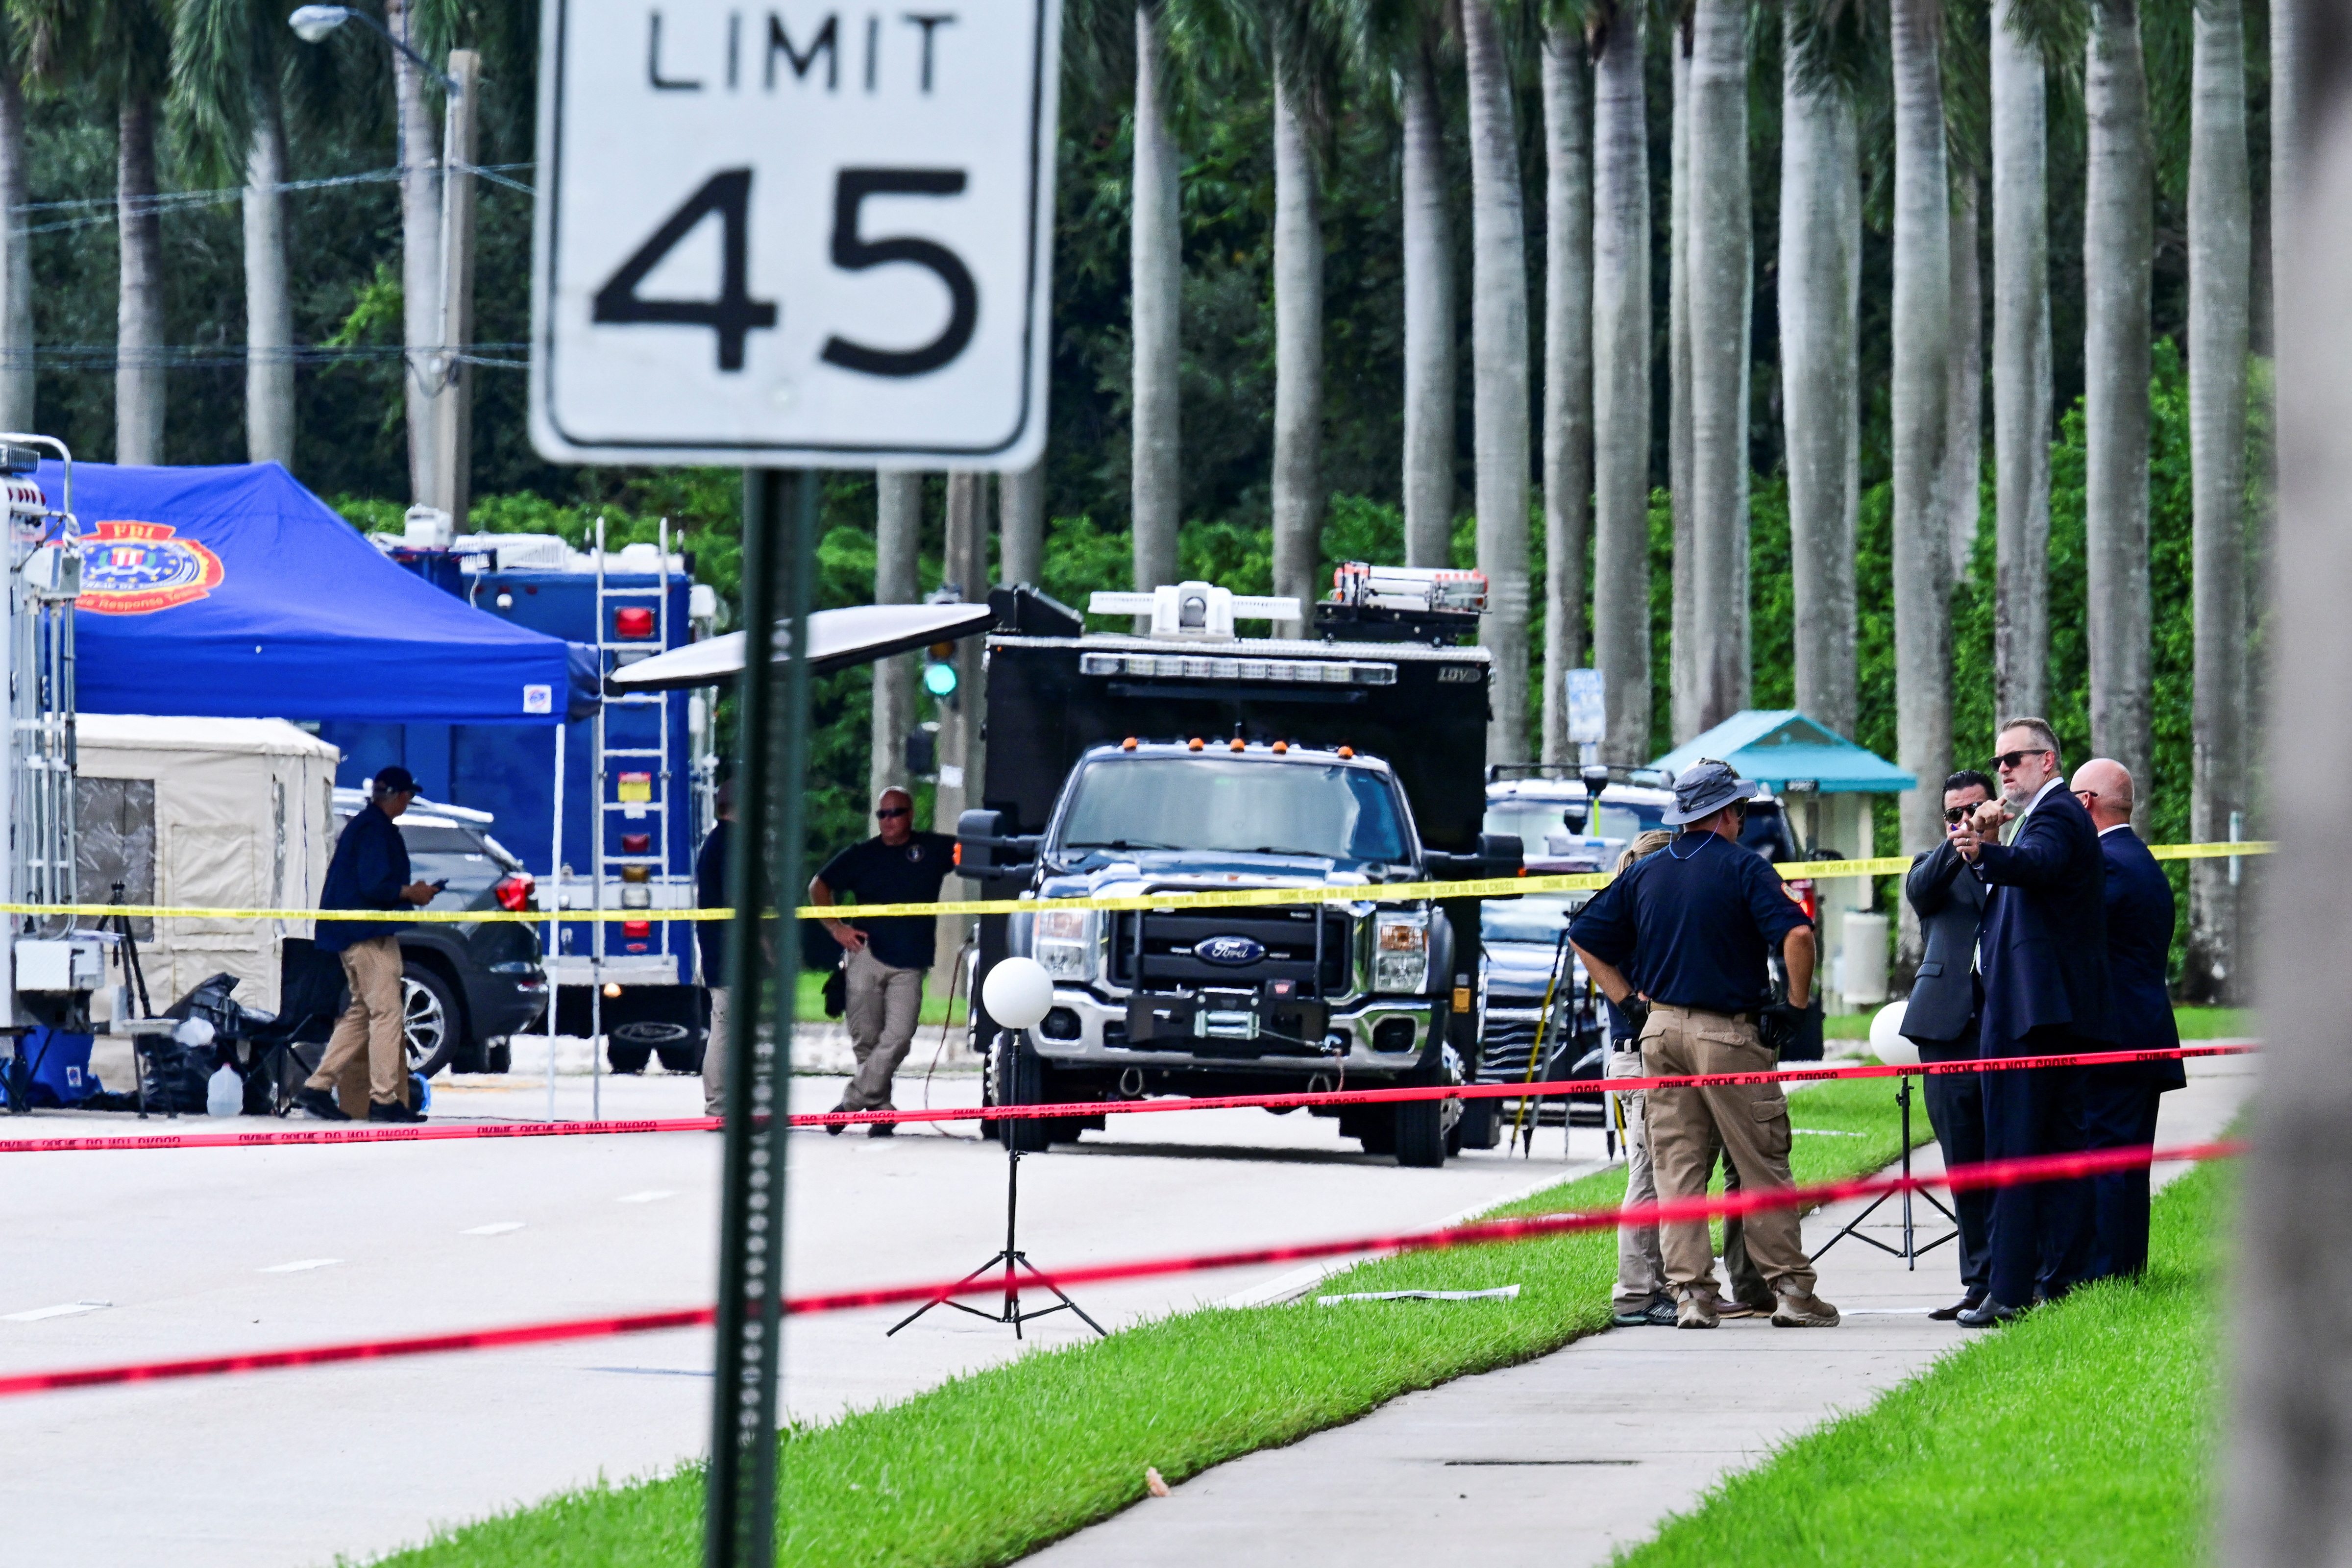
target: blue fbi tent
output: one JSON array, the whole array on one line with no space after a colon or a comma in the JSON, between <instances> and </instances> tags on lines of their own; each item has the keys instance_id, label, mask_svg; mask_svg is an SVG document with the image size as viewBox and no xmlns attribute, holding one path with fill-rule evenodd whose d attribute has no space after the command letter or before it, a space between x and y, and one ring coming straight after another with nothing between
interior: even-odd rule
<instances>
[{"instance_id":1,"label":"blue fbi tent","mask_svg":"<svg viewBox=\"0 0 2352 1568\"><path fill-rule=\"evenodd\" d=\"M1725 762L1742 776L1758 779L1777 790L1821 793L1897 793L1916 786L1915 776L1798 711L1747 710L1734 715L1652 763L1674 777L1704 756Z\"/></svg>"},{"instance_id":2,"label":"blue fbi tent","mask_svg":"<svg viewBox=\"0 0 2352 1568\"><path fill-rule=\"evenodd\" d=\"M277 463L202 468L131 468L77 462L71 500L86 559L76 619L78 706L89 711L217 717L550 725L593 711L598 700L594 651L503 621L439 590L392 562ZM58 465L44 461L38 479L54 506L65 500Z\"/></svg>"}]
</instances>

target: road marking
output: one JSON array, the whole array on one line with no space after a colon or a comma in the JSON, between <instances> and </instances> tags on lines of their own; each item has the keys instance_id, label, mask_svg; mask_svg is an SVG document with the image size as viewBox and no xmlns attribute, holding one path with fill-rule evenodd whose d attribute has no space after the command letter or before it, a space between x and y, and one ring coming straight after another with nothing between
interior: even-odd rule
<instances>
[{"instance_id":1,"label":"road marking","mask_svg":"<svg viewBox=\"0 0 2352 1568\"><path fill-rule=\"evenodd\" d=\"M647 1204L677 1195L675 1190L656 1189L623 1195L614 1201L625 1204Z\"/></svg>"},{"instance_id":2,"label":"road marking","mask_svg":"<svg viewBox=\"0 0 2352 1568\"><path fill-rule=\"evenodd\" d=\"M17 1322L30 1322L80 1314L109 1308L111 1302L100 1300L79 1300L5 1315L0 1321Z\"/></svg>"},{"instance_id":3,"label":"road marking","mask_svg":"<svg viewBox=\"0 0 2352 1568\"><path fill-rule=\"evenodd\" d=\"M1852 1138L1864 1138L1875 1135L1870 1133L1845 1131L1800 1128L1791 1128L1792 1132L1803 1135L1830 1136L1841 1136Z\"/></svg>"},{"instance_id":4,"label":"road marking","mask_svg":"<svg viewBox=\"0 0 2352 1568\"><path fill-rule=\"evenodd\" d=\"M293 1261L263 1268L257 1271L276 1274L305 1271L340 1264L345 1260L338 1258L314 1258Z\"/></svg>"},{"instance_id":5,"label":"road marking","mask_svg":"<svg viewBox=\"0 0 2352 1568\"><path fill-rule=\"evenodd\" d=\"M699 1377L710 1377L715 1374L709 1370L653 1367L598 1366L586 1369L593 1372L614 1373Z\"/></svg>"},{"instance_id":6,"label":"road marking","mask_svg":"<svg viewBox=\"0 0 2352 1568\"><path fill-rule=\"evenodd\" d=\"M510 1233L525 1227L524 1222L495 1222L463 1230L458 1234L469 1236L489 1237Z\"/></svg>"}]
</instances>

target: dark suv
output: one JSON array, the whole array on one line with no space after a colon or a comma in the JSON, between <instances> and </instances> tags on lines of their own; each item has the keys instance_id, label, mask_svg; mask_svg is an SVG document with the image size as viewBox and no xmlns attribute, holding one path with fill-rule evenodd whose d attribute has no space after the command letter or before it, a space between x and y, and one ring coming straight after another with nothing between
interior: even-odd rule
<instances>
[{"instance_id":1,"label":"dark suv","mask_svg":"<svg viewBox=\"0 0 2352 1568\"><path fill-rule=\"evenodd\" d=\"M460 1071L505 1071L510 1064L509 1037L542 1016L548 994L538 931L517 921L419 923L401 931L407 1049L412 1070L429 1077L446 1066ZM448 882L427 910L535 910L534 879L516 857L489 834L490 815L419 799L398 820L415 880ZM347 821L366 801L362 791L337 789L334 801L339 822Z\"/></svg>"}]
</instances>

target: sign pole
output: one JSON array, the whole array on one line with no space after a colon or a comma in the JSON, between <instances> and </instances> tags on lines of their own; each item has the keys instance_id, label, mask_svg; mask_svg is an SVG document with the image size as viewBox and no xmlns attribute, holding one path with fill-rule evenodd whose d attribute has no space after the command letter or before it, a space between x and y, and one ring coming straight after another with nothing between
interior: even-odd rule
<instances>
[{"instance_id":1,"label":"sign pole","mask_svg":"<svg viewBox=\"0 0 2352 1568\"><path fill-rule=\"evenodd\" d=\"M773 1568L790 1048L798 977L798 933L782 911L796 901L803 871L803 798L809 692L808 663L797 656L781 665L757 656L761 631L787 616L790 647L802 648L812 592L819 478L815 471L751 468L744 479L742 589L749 645L738 700L737 825L730 834L729 883L734 909L728 953L730 1007L712 1443L707 1482L706 1562L708 1568ZM760 1026L772 979L771 1043L761 1045Z\"/></svg>"}]
</instances>

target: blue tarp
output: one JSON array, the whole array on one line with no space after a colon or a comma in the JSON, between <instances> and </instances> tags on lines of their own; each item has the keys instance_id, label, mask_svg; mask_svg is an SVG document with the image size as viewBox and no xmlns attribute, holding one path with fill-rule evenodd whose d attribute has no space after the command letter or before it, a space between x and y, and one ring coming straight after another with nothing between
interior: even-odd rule
<instances>
[{"instance_id":1,"label":"blue tarp","mask_svg":"<svg viewBox=\"0 0 2352 1568\"><path fill-rule=\"evenodd\" d=\"M1786 791L1793 782L1806 783L1816 793L1895 793L1914 788L1916 777L1798 711L1747 710L1734 715L1652 763L1673 777L1704 756L1725 762L1741 774Z\"/></svg>"},{"instance_id":2,"label":"blue tarp","mask_svg":"<svg viewBox=\"0 0 2352 1568\"><path fill-rule=\"evenodd\" d=\"M594 651L509 623L466 605L389 560L277 463L204 468L132 468L76 463L72 498L86 559L77 616L78 707L98 712L415 722L550 724L592 712L598 698ZM64 501L58 464L44 462L38 478L53 506Z\"/></svg>"}]
</instances>

